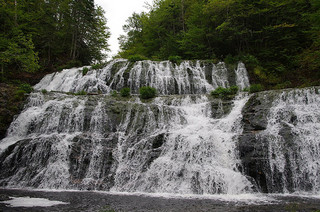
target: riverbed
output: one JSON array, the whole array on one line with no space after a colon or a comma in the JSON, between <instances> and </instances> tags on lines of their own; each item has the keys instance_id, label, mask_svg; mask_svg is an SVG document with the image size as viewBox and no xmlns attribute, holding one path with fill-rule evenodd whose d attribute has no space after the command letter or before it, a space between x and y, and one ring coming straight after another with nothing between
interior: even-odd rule
<instances>
[{"instance_id":1,"label":"riverbed","mask_svg":"<svg viewBox=\"0 0 320 212\"><path fill-rule=\"evenodd\" d=\"M204 211L227 212L246 211L250 212L257 211L308 211L315 212L320 211L320 200L319 196L287 195L264 195L260 194L236 195L218 195L210 196L155 194L149 194L137 193L133 194L127 193L116 193L92 191L59 191L37 190L0 189L0 211L69 211L94 211L101 212L124 211L124 212L131 211L147 212L156 211L188 211L195 212ZM29 205L19 206L19 201L26 204L27 200L32 200L36 205ZM10 200L15 200L15 204L9 204ZM50 205L50 201L54 205L46 207L45 203Z\"/></svg>"}]
</instances>

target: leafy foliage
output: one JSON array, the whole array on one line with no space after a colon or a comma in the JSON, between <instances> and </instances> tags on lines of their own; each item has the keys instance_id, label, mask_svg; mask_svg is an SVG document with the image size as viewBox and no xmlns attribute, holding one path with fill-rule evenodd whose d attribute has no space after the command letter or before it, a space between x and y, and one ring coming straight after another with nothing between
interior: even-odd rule
<instances>
[{"instance_id":1,"label":"leafy foliage","mask_svg":"<svg viewBox=\"0 0 320 212\"><path fill-rule=\"evenodd\" d=\"M90 67L94 70L102 69L105 65L102 63L98 63L93 65Z\"/></svg>"},{"instance_id":2,"label":"leafy foliage","mask_svg":"<svg viewBox=\"0 0 320 212\"><path fill-rule=\"evenodd\" d=\"M141 55L130 55L132 56L128 56L128 60L131 62L142 61L143 60L147 60L147 58Z\"/></svg>"},{"instance_id":3,"label":"leafy foliage","mask_svg":"<svg viewBox=\"0 0 320 212\"><path fill-rule=\"evenodd\" d=\"M89 68L85 67L82 69L82 72L83 76L87 74L89 70Z\"/></svg>"},{"instance_id":4,"label":"leafy foliage","mask_svg":"<svg viewBox=\"0 0 320 212\"><path fill-rule=\"evenodd\" d=\"M155 88L147 86L146 87L142 87L139 89L140 97L143 99L147 99L154 98L156 96L156 92L157 92Z\"/></svg>"},{"instance_id":5,"label":"leafy foliage","mask_svg":"<svg viewBox=\"0 0 320 212\"><path fill-rule=\"evenodd\" d=\"M104 52L108 51L108 40L110 36L102 8L95 5L93 0L54 0L50 1L38 0L21 0L17 1L11 0L5 1L0 2L0 56L1 78L9 77L14 78L17 72L34 72L40 69L62 69L77 66L88 65L93 61L99 61L103 60L105 56Z\"/></svg>"},{"instance_id":6,"label":"leafy foliage","mask_svg":"<svg viewBox=\"0 0 320 212\"><path fill-rule=\"evenodd\" d=\"M117 97L118 96L118 92L114 90L113 92L112 90L111 96L113 97Z\"/></svg>"},{"instance_id":7,"label":"leafy foliage","mask_svg":"<svg viewBox=\"0 0 320 212\"><path fill-rule=\"evenodd\" d=\"M157 58L165 60L174 55L183 59L204 59L223 60L229 63L234 63L240 60L246 64L250 75L250 79L255 83L262 84L267 88L276 88L281 83L283 87L290 83L282 84L286 81L290 81L292 87L308 81L319 81L320 76L319 49L320 38L319 34L320 24L320 4L318 0L303 1L299 0L262 0L245 1L241 0L156 0L150 7L147 13L134 14L127 20L127 24L123 26L126 35L122 35L119 39L121 49L120 56L127 58L132 55L139 55L149 58ZM168 60L177 61L173 58Z\"/></svg>"},{"instance_id":8,"label":"leafy foliage","mask_svg":"<svg viewBox=\"0 0 320 212\"><path fill-rule=\"evenodd\" d=\"M80 91L74 94L77 95L87 95L87 92L83 90L81 91Z\"/></svg>"},{"instance_id":9,"label":"leafy foliage","mask_svg":"<svg viewBox=\"0 0 320 212\"><path fill-rule=\"evenodd\" d=\"M167 59L171 62L174 63L179 63L181 61L181 57L179 56L171 56Z\"/></svg>"},{"instance_id":10,"label":"leafy foliage","mask_svg":"<svg viewBox=\"0 0 320 212\"><path fill-rule=\"evenodd\" d=\"M259 92L264 90L262 85L260 84L252 84L249 88L249 92L252 93L254 93Z\"/></svg>"},{"instance_id":11,"label":"leafy foliage","mask_svg":"<svg viewBox=\"0 0 320 212\"><path fill-rule=\"evenodd\" d=\"M123 87L120 91L120 95L123 97L127 97L130 96L130 88L126 87L124 89Z\"/></svg>"},{"instance_id":12,"label":"leafy foliage","mask_svg":"<svg viewBox=\"0 0 320 212\"><path fill-rule=\"evenodd\" d=\"M26 93L30 93L34 90L33 89L31 85L26 83L23 83L19 85L19 89L25 91Z\"/></svg>"},{"instance_id":13,"label":"leafy foliage","mask_svg":"<svg viewBox=\"0 0 320 212\"><path fill-rule=\"evenodd\" d=\"M233 86L229 88L227 88L219 87L213 91L212 90L211 94L213 97L217 97L224 98L231 95L235 95L238 91L239 90L237 86Z\"/></svg>"}]
</instances>

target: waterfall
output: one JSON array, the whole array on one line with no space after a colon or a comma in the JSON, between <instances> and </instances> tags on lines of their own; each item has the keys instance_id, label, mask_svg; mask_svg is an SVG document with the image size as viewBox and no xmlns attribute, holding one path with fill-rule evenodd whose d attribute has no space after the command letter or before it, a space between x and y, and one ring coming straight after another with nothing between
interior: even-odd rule
<instances>
[{"instance_id":1,"label":"waterfall","mask_svg":"<svg viewBox=\"0 0 320 212\"><path fill-rule=\"evenodd\" d=\"M164 136L165 141L161 146L161 152L159 156L153 160L149 168L145 170L146 165L144 161L148 161L148 150L152 144L149 138L145 136L141 139L137 139L130 149L128 147L132 141L132 137L135 137L136 126L142 121L139 113L132 120L132 111L128 110L127 118L121 126L123 138L123 142L119 143L118 154L119 167L116 173L114 191L132 191L166 193L197 194L214 194L218 193L231 194L237 194L251 191L252 184L239 172L238 167L240 163L235 146L236 146L237 137L241 131L241 110L249 97L240 97L234 101L234 105L231 113L220 119L213 119L210 107L212 106L205 95L191 97L187 96L173 99L167 107L164 100L159 97L156 101L156 106L162 115L170 113L170 119L166 116L156 119L151 109L148 109L148 117L143 134L151 137ZM155 151L160 151L158 145Z\"/></svg>"},{"instance_id":2,"label":"waterfall","mask_svg":"<svg viewBox=\"0 0 320 212\"><path fill-rule=\"evenodd\" d=\"M320 116L319 107L320 103L319 92L319 88L312 88L310 89L305 89L285 91L279 94L274 100L268 116L268 120L267 129L263 132L261 136L268 141L268 156L271 173L267 176L270 183L270 190L274 190L282 192L303 192L308 191L312 193L318 193L320 189L320 126Z\"/></svg>"},{"instance_id":3,"label":"waterfall","mask_svg":"<svg viewBox=\"0 0 320 212\"><path fill-rule=\"evenodd\" d=\"M234 98L218 99L207 94L216 87L228 87L236 85L242 90L250 85L244 63L239 63L235 70L230 69L223 63L214 64L202 61L185 61L180 64L173 64L168 61L159 62L141 61L133 63L123 59L110 61L103 69L89 71L84 75L81 68L75 68L47 75L34 87L36 91L30 94L23 111L17 116L8 129L6 138L0 141L0 187L95 190L123 192L168 193L189 194L240 194L258 192L283 193L302 192L318 194L320 189L320 140L320 108L320 87L262 92L250 95L244 92L238 93ZM158 90L158 97L148 100L141 100L137 94L141 86L152 86ZM133 96L125 98L108 95L113 91L118 91L124 87L129 87ZM93 95L75 95L80 91L86 91ZM43 89L54 92L39 92Z\"/></svg>"},{"instance_id":4,"label":"waterfall","mask_svg":"<svg viewBox=\"0 0 320 212\"><path fill-rule=\"evenodd\" d=\"M129 87L132 94L138 94L141 86L150 86L156 88L159 95L182 94L205 94L213 90L218 87L228 87L232 85L237 85L242 90L249 86L247 72L243 63L239 63L237 69L233 70L228 70L222 61L216 65L209 62L198 61L194 62L190 61L183 61L180 65L174 64L169 61L156 62L152 61L140 61L133 63L123 59L117 59L108 63L105 68L97 70L90 70L87 74L83 75L82 68L75 68L61 71L61 72L50 74L43 78L34 88L38 90L46 89L48 91L58 91L76 93L81 91L85 91L89 93L103 93L107 94L114 90L118 91L124 87Z\"/></svg>"}]
</instances>

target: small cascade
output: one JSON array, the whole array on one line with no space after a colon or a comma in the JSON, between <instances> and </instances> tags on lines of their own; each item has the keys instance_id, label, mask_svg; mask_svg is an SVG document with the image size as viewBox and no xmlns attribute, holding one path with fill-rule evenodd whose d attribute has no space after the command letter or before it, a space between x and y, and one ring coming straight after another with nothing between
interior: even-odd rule
<instances>
[{"instance_id":1,"label":"small cascade","mask_svg":"<svg viewBox=\"0 0 320 212\"><path fill-rule=\"evenodd\" d=\"M313 88L311 89L305 89L286 91L279 94L274 101L270 110L268 117L268 123L267 128L261 136L268 142L268 156L270 168L270 172L267 176L269 183L269 190L280 192L304 192L319 193L320 189L320 125L320 112L319 110L320 100L319 96L320 88Z\"/></svg>"},{"instance_id":2,"label":"small cascade","mask_svg":"<svg viewBox=\"0 0 320 212\"><path fill-rule=\"evenodd\" d=\"M236 70L235 69L236 77L236 85L238 86L239 90L244 90L244 89L249 87L250 85L247 71L244 64L241 62L237 64L239 65L238 66Z\"/></svg>"},{"instance_id":3,"label":"small cascade","mask_svg":"<svg viewBox=\"0 0 320 212\"><path fill-rule=\"evenodd\" d=\"M91 70L83 76L82 68L77 68L65 70L58 73L50 74L43 78L40 83L35 86L36 90L58 91L76 93L81 91L85 91L89 93L103 93L107 94L114 90L118 91L124 87L129 87L132 94L138 94L141 86L150 86L157 89L158 94L162 95L181 94L205 94L213 90L218 87L228 87L236 84L242 90L250 85L249 84L246 70L243 63L239 63L237 70L228 70L222 61L216 65L212 63L200 61L193 62L189 61L183 61L180 65L174 64L169 61L156 62L152 61L140 61L133 63L123 59L118 59L110 62L103 69L97 70Z\"/></svg>"}]
</instances>

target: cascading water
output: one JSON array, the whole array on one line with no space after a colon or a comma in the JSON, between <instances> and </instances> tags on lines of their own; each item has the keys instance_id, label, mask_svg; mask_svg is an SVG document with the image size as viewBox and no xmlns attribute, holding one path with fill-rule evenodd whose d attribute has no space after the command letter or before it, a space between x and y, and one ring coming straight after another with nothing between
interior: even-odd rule
<instances>
[{"instance_id":1,"label":"cascading water","mask_svg":"<svg viewBox=\"0 0 320 212\"><path fill-rule=\"evenodd\" d=\"M150 134L154 137L163 135L162 139L166 141L161 146L161 152L159 156L153 160L149 168L145 169L145 165L143 161L147 161L146 154L147 156L148 147L153 144L147 138L136 139L133 147L127 148L131 136L135 137L135 130L141 119L137 118L140 114L136 114L136 117L132 119L132 112L128 111L127 118L122 125L123 143L119 143L118 154L119 167L116 173L115 181L115 185L111 190L120 191L139 191L143 192L195 194L213 194L220 193L237 194L251 191L252 184L238 171L238 167L241 163L238 158L235 146L237 137L241 131L241 110L245 103L249 97L245 97L235 100L232 112L225 117L218 119L213 119L211 112L211 105L206 96L201 95L199 96L188 96L177 98L173 98L170 102L166 102L161 97L155 100L156 106L162 115L170 113L170 119L165 121L166 115L160 118L163 122L159 124L159 120L155 120L154 114L149 110L150 115L146 121L147 129L144 129L143 135Z\"/></svg>"},{"instance_id":2,"label":"cascading water","mask_svg":"<svg viewBox=\"0 0 320 212\"><path fill-rule=\"evenodd\" d=\"M218 87L228 87L232 84L237 85L241 90L249 86L247 74L243 63L239 63L237 69L233 70L228 70L223 62L216 65L199 61L195 62L185 61L179 65L173 64L168 61L161 62L145 61L141 61L134 63L122 59L118 59L110 62L105 68L98 70L91 70L84 76L82 72L82 68L76 68L69 70L64 70L58 73L50 74L43 78L34 88L40 90L71 92L75 93L83 90L90 93L110 93L111 90L119 90L124 87L129 87L132 94L137 94L141 86L150 86L156 88L159 94L165 95L172 94L205 94Z\"/></svg>"},{"instance_id":3,"label":"cascading water","mask_svg":"<svg viewBox=\"0 0 320 212\"><path fill-rule=\"evenodd\" d=\"M320 125L320 113L319 109L320 103L319 92L319 88L313 88L309 89L305 89L286 91L279 94L274 100L268 116L268 121L267 128L259 136L265 138L268 144L268 155L270 172L267 176L269 183L269 190L280 192L304 192L319 193L320 189Z\"/></svg>"},{"instance_id":4,"label":"cascading water","mask_svg":"<svg viewBox=\"0 0 320 212\"><path fill-rule=\"evenodd\" d=\"M239 63L235 70L229 70L224 63L214 64L199 61L195 62L186 61L177 66L168 61L161 62L143 61L132 63L122 59L110 61L104 69L90 71L84 75L81 68L67 70L46 76L33 88L37 90L60 91L47 93L35 92L31 94L23 111L10 126L7 136L0 142L0 185L8 187L20 187L68 189L89 189L111 191L193 194L240 194L260 191L275 192L319 192L319 136L320 129L319 88L287 91L249 95L240 93L235 99L216 99L206 94L215 88L236 85L242 90L250 85L244 63ZM108 96L111 91L129 87L132 94L137 94L141 86L152 86L158 90L159 97L145 102L136 96L127 99ZM262 117L252 120L248 120L255 110L273 99L273 104L263 109L267 113L256 113ZM86 91L92 95L75 95L71 93ZM257 153L259 148L254 144L261 144L261 157ZM258 170L249 170L251 165L255 163ZM266 120L266 124L256 124L260 120ZM248 136L255 141L243 140ZM251 159L259 161L252 164ZM255 104L256 99L261 102Z\"/></svg>"}]
</instances>

